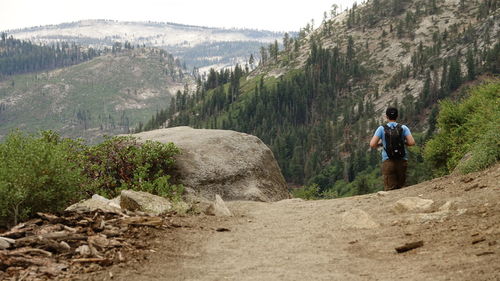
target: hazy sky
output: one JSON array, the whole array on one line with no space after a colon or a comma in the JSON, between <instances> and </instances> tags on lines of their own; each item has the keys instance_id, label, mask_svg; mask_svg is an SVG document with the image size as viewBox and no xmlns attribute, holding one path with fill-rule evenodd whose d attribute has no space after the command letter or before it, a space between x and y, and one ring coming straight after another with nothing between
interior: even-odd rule
<instances>
[{"instance_id":1,"label":"hazy sky","mask_svg":"<svg viewBox=\"0 0 500 281\"><path fill-rule=\"evenodd\" d=\"M298 31L314 18L316 28L322 20L324 11L329 11L333 3L344 9L351 6L354 0L247 0L243 1L233 0L108 0L0 0L0 30L4 30L82 20L87 19L107 19L125 21L148 21L167 22L214 27L238 28L242 27L280 31Z\"/></svg>"}]
</instances>

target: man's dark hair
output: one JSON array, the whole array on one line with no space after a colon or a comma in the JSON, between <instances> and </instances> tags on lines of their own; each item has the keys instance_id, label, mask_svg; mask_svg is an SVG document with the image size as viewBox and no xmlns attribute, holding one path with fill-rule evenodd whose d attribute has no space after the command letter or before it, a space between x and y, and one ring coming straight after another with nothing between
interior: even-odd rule
<instances>
[{"instance_id":1,"label":"man's dark hair","mask_svg":"<svg viewBox=\"0 0 500 281\"><path fill-rule=\"evenodd\" d=\"M393 107L388 107L390 108L387 108L386 112L386 116L391 120L396 120L398 116L398 111L397 109Z\"/></svg>"}]
</instances>

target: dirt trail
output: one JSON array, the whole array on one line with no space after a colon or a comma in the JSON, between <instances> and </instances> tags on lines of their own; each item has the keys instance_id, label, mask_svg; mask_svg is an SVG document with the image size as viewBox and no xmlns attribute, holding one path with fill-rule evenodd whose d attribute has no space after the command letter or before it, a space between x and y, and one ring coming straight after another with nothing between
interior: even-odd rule
<instances>
[{"instance_id":1,"label":"dirt trail","mask_svg":"<svg viewBox=\"0 0 500 281\"><path fill-rule=\"evenodd\" d=\"M207 217L182 217L176 222L180 227L162 236L155 243L155 253L144 263L118 266L94 276L83 278L89 280L113 280L500 280L500 164L492 169L475 174L456 177L451 176L427 182L383 195L375 194L331 200L309 201L293 199L272 203L246 202L226 202L235 216L229 218ZM405 197L418 197L434 200L433 208L425 213L409 213L397 214L392 211L395 201ZM398 255L394 247L419 240L424 241L424 246ZM447 202L452 201L448 212L442 212L437 209Z\"/></svg>"}]
</instances>

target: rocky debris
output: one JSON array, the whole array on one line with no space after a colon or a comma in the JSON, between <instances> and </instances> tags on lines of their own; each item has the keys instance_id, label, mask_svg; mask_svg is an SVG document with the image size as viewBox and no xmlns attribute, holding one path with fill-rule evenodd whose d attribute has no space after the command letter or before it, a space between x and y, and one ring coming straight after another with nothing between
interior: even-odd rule
<instances>
[{"instance_id":1,"label":"rocky debris","mask_svg":"<svg viewBox=\"0 0 500 281\"><path fill-rule=\"evenodd\" d=\"M184 186L195 191L200 196L210 199L218 194L225 200L275 201L289 198L286 183L272 152L261 140L254 136L229 130L218 130L196 129L188 127L177 127L143 132L133 135L143 140L151 140L165 143L172 142L181 149L181 153L176 157L176 167L179 180Z\"/></svg>"},{"instance_id":2,"label":"rocky debris","mask_svg":"<svg viewBox=\"0 0 500 281\"><path fill-rule=\"evenodd\" d=\"M215 201L209 205L205 212L207 215L224 216L232 216L231 212L227 207L225 203L219 195L215 195Z\"/></svg>"},{"instance_id":3,"label":"rocky debris","mask_svg":"<svg viewBox=\"0 0 500 281\"><path fill-rule=\"evenodd\" d=\"M417 213L426 212L430 210L434 202L433 200L428 199L424 199L417 197L406 197L399 200L395 203L393 207L393 211L396 213Z\"/></svg>"},{"instance_id":4,"label":"rocky debris","mask_svg":"<svg viewBox=\"0 0 500 281\"><path fill-rule=\"evenodd\" d=\"M360 209L354 208L342 214L341 223L344 228L365 229L369 229L376 228L380 226L377 222L375 222L371 216L364 211Z\"/></svg>"},{"instance_id":5,"label":"rocky debris","mask_svg":"<svg viewBox=\"0 0 500 281\"><path fill-rule=\"evenodd\" d=\"M168 199L145 192L129 190L122 190L120 198L120 205L122 209L133 211L139 211L154 215L159 215L164 214L168 212L172 209L172 204Z\"/></svg>"},{"instance_id":6,"label":"rocky debris","mask_svg":"<svg viewBox=\"0 0 500 281\"><path fill-rule=\"evenodd\" d=\"M138 211L150 214L155 216L168 212L173 211L180 214L184 214L191 210L192 206L181 200L176 202L171 202L164 198L143 192L125 191L126 197L122 207L122 200L120 195L112 199L108 199L97 194L94 194L91 199L85 200L70 206L65 211L88 212L99 210L120 214L127 211Z\"/></svg>"},{"instance_id":7,"label":"rocky debris","mask_svg":"<svg viewBox=\"0 0 500 281\"><path fill-rule=\"evenodd\" d=\"M0 245L6 246L0 248L0 280L51 280L57 277L99 270L106 266L140 258L147 253L144 237L150 235L154 229L162 229L170 227L165 217L143 216L128 212L131 216L112 212L106 212L99 209L90 212L74 211L67 211L59 216L42 213L38 213L38 218L22 223L5 232L0 234Z\"/></svg>"}]
</instances>

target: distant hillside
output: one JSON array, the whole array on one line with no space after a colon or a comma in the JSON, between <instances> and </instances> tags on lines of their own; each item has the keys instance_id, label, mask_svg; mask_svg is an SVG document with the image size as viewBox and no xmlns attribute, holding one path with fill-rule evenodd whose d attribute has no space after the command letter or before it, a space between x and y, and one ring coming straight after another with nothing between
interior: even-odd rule
<instances>
[{"instance_id":1,"label":"distant hillside","mask_svg":"<svg viewBox=\"0 0 500 281\"><path fill-rule=\"evenodd\" d=\"M460 96L463 87L476 82L479 77L500 75L500 7L498 0L485 0L477 2L446 0L373 0L352 8L341 14L331 11L332 18L324 21L318 29L304 28L297 38L284 38L282 50L273 44L261 52L263 64L240 79L226 79L227 85L207 83L190 98L176 99L169 111L150 120L161 126L190 125L195 127L232 129L256 135L271 147L287 180L295 184L317 184L320 192L332 197L362 193L380 188L379 151L369 150L368 142L377 126L384 121L384 110L389 104L400 108L400 122L409 125L419 145L410 150L411 168L407 184L420 182L430 176L430 172L423 160L421 147L434 132L439 100ZM240 77L235 69L229 76ZM220 73L219 78L227 75Z\"/></svg>"},{"instance_id":2,"label":"distant hillside","mask_svg":"<svg viewBox=\"0 0 500 281\"><path fill-rule=\"evenodd\" d=\"M88 20L82 21L8 31L8 34L20 39L28 39L35 42L46 43L53 43L63 41L74 42L82 46L103 47L110 47L117 42L123 43L127 41L134 45L163 48L181 59L187 63L188 68L196 67L200 68L211 66L232 66L237 62L244 63L251 54L258 55L260 45L266 45L282 38L284 33L246 29L227 29L193 26L170 23L138 22L123 22L107 20Z\"/></svg>"},{"instance_id":3,"label":"distant hillside","mask_svg":"<svg viewBox=\"0 0 500 281\"><path fill-rule=\"evenodd\" d=\"M125 49L101 56L80 64L60 69L33 74L15 75L8 78L0 83L0 137L16 127L27 131L45 130L50 129L69 137L82 137L89 140L119 133L127 133L129 129L137 126L158 110L168 105L171 97L179 90L183 90L185 84L193 84L193 78L180 67L179 62L163 50L147 48L141 48L130 50Z\"/></svg>"}]
</instances>

